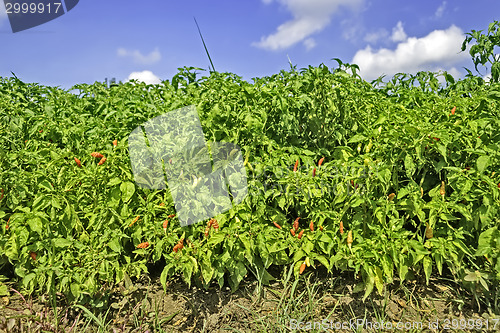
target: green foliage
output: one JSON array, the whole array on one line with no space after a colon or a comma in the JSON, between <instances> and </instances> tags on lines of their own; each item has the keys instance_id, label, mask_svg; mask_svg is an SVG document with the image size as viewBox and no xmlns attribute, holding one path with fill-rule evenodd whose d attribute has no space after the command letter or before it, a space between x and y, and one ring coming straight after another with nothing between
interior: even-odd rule
<instances>
[{"instance_id":1,"label":"green foliage","mask_svg":"<svg viewBox=\"0 0 500 333\"><path fill-rule=\"evenodd\" d=\"M471 46L469 51L475 66L476 71L478 71L477 66L480 64L484 66L488 63L491 65L491 78L492 82L499 82L500 74L500 54L498 54L498 49L500 46L500 21L494 21L489 24L487 34L482 34L482 30L477 31L472 29L471 32L466 34L467 36L463 42L462 47L462 51L465 51L468 45L474 40L475 44ZM496 49L497 53L495 53L495 47Z\"/></svg>"},{"instance_id":2,"label":"green foliage","mask_svg":"<svg viewBox=\"0 0 500 333\"><path fill-rule=\"evenodd\" d=\"M179 273L189 285L205 286L229 284L234 291L248 274L254 274L263 284L275 279L268 271L272 265L292 265L298 278L303 262L311 263L304 273L320 265L332 270L350 270L361 277L366 298L374 289L382 294L385 284L420 276L428 281L432 274L451 274L458 280L482 289L500 280L500 248L498 238L500 175L495 172L499 166L500 123L498 83L480 84L473 75L457 81L448 73L397 74L389 83L363 81L356 72L358 67L337 61L340 67L332 70L324 65L286 71L248 83L232 73L216 73L198 79L195 67L184 67L169 81L156 85L129 82L109 89L102 83L76 85L69 91L22 82L16 78L0 78L0 186L4 191L0 203L0 266L28 293L61 292L74 302L87 302L96 307L106 307L110 288L150 270L149 264L162 262L161 283ZM171 110L195 104L208 142L233 142L241 147L247 169L249 194L236 208L214 217L220 228L201 223L182 228L176 218L170 190L152 190L136 187L129 161L127 137L141 123ZM107 158L102 166L90 153L99 152ZM444 75L446 86L438 85L438 75ZM298 229L291 232L295 218L300 217ZM79 168L74 158L81 160Z\"/></svg>"}]
</instances>

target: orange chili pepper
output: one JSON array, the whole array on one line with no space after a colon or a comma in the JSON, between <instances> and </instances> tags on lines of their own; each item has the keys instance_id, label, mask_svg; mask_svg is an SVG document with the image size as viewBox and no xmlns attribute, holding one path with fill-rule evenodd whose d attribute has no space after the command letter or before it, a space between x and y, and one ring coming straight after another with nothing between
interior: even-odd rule
<instances>
[{"instance_id":1,"label":"orange chili pepper","mask_svg":"<svg viewBox=\"0 0 500 333\"><path fill-rule=\"evenodd\" d=\"M81 167L81 162L78 158L74 157L74 159L78 167Z\"/></svg>"},{"instance_id":2,"label":"orange chili pepper","mask_svg":"<svg viewBox=\"0 0 500 333\"><path fill-rule=\"evenodd\" d=\"M442 181L440 189L440 193L443 198L445 195L445 183L446 182Z\"/></svg>"},{"instance_id":3,"label":"orange chili pepper","mask_svg":"<svg viewBox=\"0 0 500 333\"><path fill-rule=\"evenodd\" d=\"M299 159L297 159L295 163L293 171L296 172L298 167L299 161Z\"/></svg>"},{"instance_id":4,"label":"orange chili pepper","mask_svg":"<svg viewBox=\"0 0 500 333\"><path fill-rule=\"evenodd\" d=\"M279 224L274 221L273 220L273 224L279 229L283 229L282 228Z\"/></svg>"},{"instance_id":5,"label":"orange chili pepper","mask_svg":"<svg viewBox=\"0 0 500 333\"><path fill-rule=\"evenodd\" d=\"M149 244L148 242L144 242L139 244L138 243L137 248L142 249L146 248L150 245Z\"/></svg>"},{"instance_id":6,"label":"orange chili pepper","mask_svg":"<svg viewBox=\"0 0 500 333\"><path fill-rule=\"evenodd\" d=\"M106 160L106 157L102 157L98 164L98 165L102 165Z\"/></svg>"},{"instance_id":7,"label":"orange chili pepper","mask_svg":"<svg viewBox=\"0 0 500 333\"><path fill-rule=\"evenodd\" d=\"M101 158L105 157L101 154L97 152L94 152L90 154L92 157L97 158Z\"/></svg>"},{"instance_id":8,"label":"orange chili pepper","mask_svg":"<svg viewBox=\"0 0 500 333\"><path fill-rule=\"evenodd\" d=\"M135 223L137 222L140 216L136 216L134 220L129 224L129 228L130 227Z\"/></svg>"},{"instance_id":9,"label":"orange chili pepper","mask_svg":"<svg viewBox=\"0 0 500 333\"><path fill-rule=\"evenodd\" d=\"M300 217L296 218L296 219L293 224L293 226L296 232L297 230L298 232L299 225L299 221Z\"/></svg>"},{"instance_id":10,"label":"orange chili pepper","mask_svg":"<svg viewBox=\"0 0 500 333\"><path fill-rule=\"evenodd\" d=\"M306 267L306 263L305 262L300 266L299 273L300 274L302 274L304 271Z\"/></svg>"},{"instance_id":11,"label":"orange chili pepper","mask_svg":"<svg viewBox=\"0 0 500 333\"><path fill-rule=\"evenodd\" d=\"M311 221L309 227L311 231L314 231L314 225L312 219Z\"/></svg>"},{"instance_id":12,"label":"orange chili pepper","mask_svg":"<svg viewBox=\"0 0 500 333\"><path fill-rule=\"evenodd\" d=\"M319 168L322 164L325 158L323 157L319 160L318 165Z\"/></svg>"},{"instance_id":13,"label":"orange chili pepper","mask_svg":"<svg viewBox=\"0 0 500 333\"><path fill-rule=\"evenodd\" d=\"M304 232L304 230L301 230L299 234L298 235L298 239L301 239Z\"/></svg>"}]
</instances>

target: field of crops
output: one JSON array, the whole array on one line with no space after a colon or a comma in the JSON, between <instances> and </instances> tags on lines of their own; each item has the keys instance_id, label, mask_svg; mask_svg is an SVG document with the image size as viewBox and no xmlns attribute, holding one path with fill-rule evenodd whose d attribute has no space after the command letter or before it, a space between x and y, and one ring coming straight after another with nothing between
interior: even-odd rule
<instances>
[{"instance_id":1,"label":"field of crops","mask_svg":"<svg viewBox=\"0 0 500 333\"><path fill-rule=\"evenodd\" d=\"M322 267L329 271L352 271L365 300L371 293L383 293L385 286L421 276L428 282L432 275L448 276L470 290L479 301L487 303L498 296L500 275L500 172L500 83L487 83L475 75L458 81L446 73L399 74L387 83L363 81L356 73L356 66L340 63L337 69L322 66L288 70L250 83L231 73L215 73L200 78L195 68L181 68L172 80L156 85L131 82L111 87L101 83L76 85L72 91L23 82L15 77L0 79L0 266L1 272L0 295L10 295L10 285L25 294L62 294L69 301L95 308L109 307L109 290L122 281L132 281L150 269L160 267L163 285L174 276L182 276L188 286L210 287L228 285L234 291L249 274L266 285L276 277L269 273L272 266L292 265L296 279ZM208 220L183 227L179 223L170 190L138 187L131 168L128 137L133 130L150 119L191 104L196 107L207 142L229 142L240 146L247 174L248 194L241 204Z\"/></svg>"}]
</instances>

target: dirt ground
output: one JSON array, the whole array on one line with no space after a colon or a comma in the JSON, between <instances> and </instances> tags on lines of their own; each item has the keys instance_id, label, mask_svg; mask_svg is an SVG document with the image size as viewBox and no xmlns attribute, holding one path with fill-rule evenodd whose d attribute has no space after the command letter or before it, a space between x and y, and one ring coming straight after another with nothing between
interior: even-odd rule
<instances>
[{"instance_id":1,"label":"dirt ground","mask_svg":"<svg viewBox=\"0 0 500 333\"><path fill-rule=\"evenodd\" d=\"M286 283L283 276L270 286L260 287L256 280L248 277L234 294L226 286L222 290L215 284L207 290L194 287L189 288L181 279L169 281L165 293L158 276L150 275L133 282L133 287L128 290L123 286L116 289L111 296L111 305L104 312L91 314L81 308L65 306L62 295L58 301L58 315L56 320L50 302L43 296L34 301L24 299L15 292L0 301L0 332L98 332L278 332L306 331L319 332L390 332L394 331L417 332L470 332L500 331L500 322L495 330L491 327L499 316L489 312L483 304L480 309L474 299L452 282L432 279L427 287L424 281L409 281L400 286L398 281L386 287L383 295L379 295L376 290L363 302L363 292L356 292L356 284L361 281L354 279L352 272L337 275L319 271L312 271L307 278L296 283L293 277ZM278 269L271 273L276 277L284 274ZM316 322L316 330L306 330ZM489 329L484 328L489 323Z\"/></svg>"}]
</instances>

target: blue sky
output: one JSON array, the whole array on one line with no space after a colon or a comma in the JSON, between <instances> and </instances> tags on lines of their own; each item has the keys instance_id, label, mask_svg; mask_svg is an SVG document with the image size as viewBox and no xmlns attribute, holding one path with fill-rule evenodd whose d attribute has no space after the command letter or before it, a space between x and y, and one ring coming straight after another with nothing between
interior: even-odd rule
<instances>
[{"instance_id":1,"label":"blue sky","mask_svg":"<svg viewBox=\"0 0 500 333\"><path fill-rule=\"evenodd\" d=\"M74 84L95 82L114 77L125 82L133 77L153 84L173 77L178 67L193 66L208 69L209 63L193 18L197 20L217 71L234 73L251 82L251 78L272 75L289 68L289 60L300 68L323 63L329 67L337 66L331 58L340 58L343 62L359 64L363 78L370 80L384 74L389 77L398 72L414 73L420 70L446 70L456 77L462 77L465 72L461 67L474 68L467 52L460 53L460 47L466 33L473 29L486 30L490 22L500 19L500 1L496 0L428 0L412 1L390 0L197 0L174 1L154 0L143 1L93 0L81 0L75 8L58 18L34 28L15 33L11 30L4 6L0 2L0 40L2 47L0 59L0 77L11 76L11 72L25 82L32 82L69 89Z\"/></svg>"}]
</instances>

